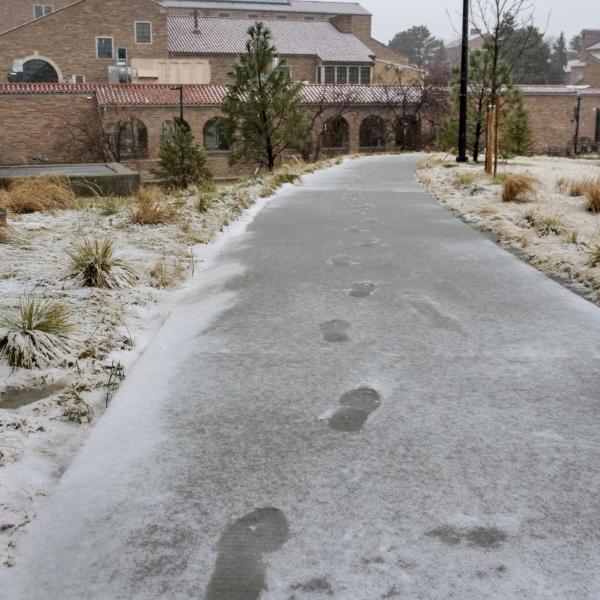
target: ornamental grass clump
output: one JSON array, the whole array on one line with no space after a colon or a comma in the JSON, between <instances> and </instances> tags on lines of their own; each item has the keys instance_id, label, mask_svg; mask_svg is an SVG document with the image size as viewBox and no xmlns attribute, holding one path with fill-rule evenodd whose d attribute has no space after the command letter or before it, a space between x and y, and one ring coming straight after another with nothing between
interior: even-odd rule
<instances>
[{"instance_id":1,"label":"ornamental grass clump","mask_svg":"<svg viewBox=\"0 0 600 600\"><path fill-rule=\"evenodd\" d=\"M64 363L73 351L73 346L68 336L73 328L71 311L63 304L59 302L39 299L35 296L27 296L21 299L19 309L14 313L5 313L0 319L0 354L7 359L11 367L28 369L39 368L46 368L53 365Z\"/></svg>"},{"instance_id":2,"label":"ornamental grass clump","mask_svg":"<svg viewBox=\"0 0 600 600\"><path fill-rule=\"evenodd\" d=\"M593 180L588 181L586 185L584 190L584 194L586 199L586 207L587 211L596 214L600 214L600 177L599 179Z\"/></svg>"},{"instance_id":3,"label":"ornamental grass clump","mask_svg":"<svg viewBox=\"0 0 600 600\"><path fill-rule=\"evenodd\" d=\"M69 253L70 261L70 277L79 281L82 286L89 287L111 289L118 289L134 285L138 279L134 270L127 262L115 256L114 243L108 238L100 240L96 238L92 240L85 238L81 244L77 246L74 252Z\"/></svg>"},{"instance_id":4,"label":"ornamental grass clump","mask_svg":"<svg viewBox=\"0 0 600 600\"><path fill-rule=\"evenodd\" d=\"M512 175L506 177L503 182L502 197L502 202L523 203L528 202L534 199L535 186L539 183L534 177L527 175Z\"/></svg>"},{"instance_id":5,"label":"ornamental grass clump","mask_svg":"<svg viewBox=\"0 0 600 600\"><path fill-rule=\"evenodd\" d=\"M166 203L162 192L155 188L145 187L141 187L138 193L137 199L137 203L130 216L130 222L143 225L154 225L163 224L172 221L175 215L173 208Z\"/></svg>"},{"instance_id":6,"label":"ornamental grass clump","mask_svg":"<svg viewBox=\"0 0 600 600\"><path fill-rule=\"evenodd\" d=\"M37 178L25 178L13 179L7 190L0 192L0 205L14 213L19 214L38 212L51 212L57 209L68 209L76 207L76 196L66 180L56 177L41 177Z\"/></svg>"},{"instance_id":7,"label":"ornamental grass clump","mask_svg":"<svg viewBox=\"0 0 600 600\"><path fill-rule=\"evenodd\" d=\"M594 243L588 251L588 260L587 264L591 267L597 267L600 263L600 243Z\"/></svg>"}]
</instances>

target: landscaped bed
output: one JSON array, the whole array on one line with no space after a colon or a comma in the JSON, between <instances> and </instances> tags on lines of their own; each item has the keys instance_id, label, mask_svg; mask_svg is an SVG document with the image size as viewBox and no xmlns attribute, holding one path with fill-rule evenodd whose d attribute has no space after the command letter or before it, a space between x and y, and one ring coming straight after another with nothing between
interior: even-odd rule
<instances>
[{"instance_id":1,"label":"landscaped bed","mask_svg":"<svg viewBox=\"0 0 600 600\"><path fill-rule=\"evenodd\" d=\"M590 300L600 304L600 160L538 157L520 157L500 164L497 177L486 176L482 165L472 164L458 165L453 158L437 155L426 159L419 165L418 178L442 203L475 228L493 234L500 244L517 253L531 264L548 275L556 277Z\"/></svg>"},{"instance_id":2,"label":"landscaped bed","mask_svg":"<svg viewBox=\"0 0 600 600\"><path fill-rule=\"evenodd\" d=\"M19 532L25 527L85 439L93 422L102 414L123 377L169 313L189 287L207 253L206 247L234 220L259 199L270 196L283 184L296 182L302 175L340 160L310 165L299 163L279 169L273 174L221 188L193 189L169 195L155 188L142 188L136 198L76 198L59 179L29 180L7 191L0 191L0 208L8 209L7 227L0 226L0 564L11 567Z\"/></svg>"}]
</instances>

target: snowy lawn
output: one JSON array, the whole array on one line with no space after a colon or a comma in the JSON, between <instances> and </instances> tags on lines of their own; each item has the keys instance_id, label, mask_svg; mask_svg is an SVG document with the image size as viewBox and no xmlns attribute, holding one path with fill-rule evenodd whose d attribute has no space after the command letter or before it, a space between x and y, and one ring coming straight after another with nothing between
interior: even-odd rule
<instances>
[{"instance_id":1,"label":"snowy lawn","mask_svg":"<svg viewBox=\"0 0 600 600\"><path fill-rule=\"evenodd\" d=\"M261 197L269 197L280 186L307 172L335 163L340 159L312 165L284 167L273 175L218 189L209 207L204 206L197 191L159 197L160 204L170 215L166 222L153 225L135 223L136 199L80 199L77 209L8 215L8 239L0 245L0 316L14 315L24 297L32 294L44 300L61 301L68 309L75 328L69 341L75 351L46 369L11 369L5 356L0 357L0 564L11 567L18 534L34 516L41 503L68 465L75 451L85 440L94 421L100 416L123 377L178 301L190 288L193 275L211 251L208 245L234 220ZM135 285L113 290L83 287L69 276L69 255L84 239L111 239L118 257L132 268L137 278Z\"/></svg>"},{"instance_id":2,"label":"snowy lawn","mask_svg":"<svg viewBox=\"0 0 600 600\"><path fill-rule=\"evenodd\" d=\"M439 155L426 159L419 165L418 178L441 202L474 227L496 236L500 244L515 252L544 273L557 277L590 300L600 304L600 264L593 265L594 251L600 243L600 215L586 211L587 201L577 184L600 178L600 160L539 157L519 157L499 165L499 176L495 179L486 175L481 164L457 165L453 158ZM522 202L502 202L502 184L510 174L527 174L535 180L532 193Z\"/></svg>"}]
</instances>

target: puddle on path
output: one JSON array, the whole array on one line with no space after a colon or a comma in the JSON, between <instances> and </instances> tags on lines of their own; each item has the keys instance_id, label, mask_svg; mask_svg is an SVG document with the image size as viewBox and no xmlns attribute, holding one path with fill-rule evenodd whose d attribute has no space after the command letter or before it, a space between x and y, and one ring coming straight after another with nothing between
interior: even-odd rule
<instances>
[{"instance_id":1,"label":"puddle on path","mask_svg":"<svg viewBox=\"0 0 600 600\"><path fill-rule=\"evenodd\" d=\"M59 382L38 388L10 389L5 392L0 394L0 409L14 409L31 404L49 397L65 388L64 382Z\"/></svg>"},{"instance_id":2,"label":"puddle on path","mask_svg":"<svg viewBox=\"0 0 600 600\"><path fill-rule=\"evenodd\" d=\"M380 395L375 390L368 388L359 388L343 394L339 401L342 406L331 415L328 420L329 427L335 430L345 432L355 432L360 431L372 413L379 408L381 401Z\"/></svg>"}]
</instances>

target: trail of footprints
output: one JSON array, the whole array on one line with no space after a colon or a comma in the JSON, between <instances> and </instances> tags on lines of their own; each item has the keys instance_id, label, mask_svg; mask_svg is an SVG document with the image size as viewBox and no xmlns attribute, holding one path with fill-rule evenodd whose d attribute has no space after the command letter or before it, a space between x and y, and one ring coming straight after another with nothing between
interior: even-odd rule
<instances>
[{"instance_id":1,"label":"trail of footprints","mask_svg":"<svg viewBox=\"0 0 600 600\"><path fill-rule=\"evenodd\" d=\"M234 522L225 529L219 541L217 561L205 595L205 600L259 600L266 588L266 570L263 555L276 552L289 538L289 527L283 512L273 507L257 509ZM381 399L378 392L368 387L360 387L343 394L339 400L339 407L329 414L327 421L332 430L347 433L360 432L372 413L380 407ZM341 318L319 324L320 330L324 341L328 343L342 343L350 341L351 324ZM367 298L373 294L377 287L374 282L365 281L352 284L346 293L355 298ZM358 264L345 255L329 258L328 263L340 268ZM382 246L381 240L374 238L360 243L361 247ZM301 584L300 589L312 589L315 585ZM357 226L350 231L362 231ZM321 591L322 585L314 588ZM314 580L311 584L322 580Z\"/></svg>"}]
</instances>

